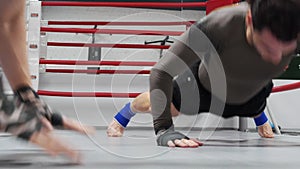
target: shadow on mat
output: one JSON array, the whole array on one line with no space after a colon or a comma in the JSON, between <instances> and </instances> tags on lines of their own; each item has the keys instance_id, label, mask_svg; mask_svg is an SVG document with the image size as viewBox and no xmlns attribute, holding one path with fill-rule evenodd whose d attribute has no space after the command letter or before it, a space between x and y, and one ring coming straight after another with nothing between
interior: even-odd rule
<instances>
[{"instance_id":1,"label":"shadow on mat","mask_svg":"<svg viewBox=\"0 0 300 169\"><path fill-rule=\"evenodd\" d=\"M210 139L206 140L199 140L202 141L204 144L204 146L210 146L229 147L299 147L300 145L300 141L299 143L295 142L286 141L271 139L249 139L251 140L243 139L237 139L233 140L227 139Z\"/></svg>"},{"instance_id":2,"label":"shadow on mat","mask_svg":"<svg viewBox=\"0 0 300 169\"><path fill-rule=\"evenodd\" d=\"M54 158L51 157L44 153L38 153L34 152L36 153L11 153L0 155L0 168L4 168L21 167L28 167L28 166L36 168L37 166L38 168L45 167L59 167L59 168L63 167L72 166L76 165L76 164L68 162L69 161L61 161L63 160L58 161Z\"/></svg>"}]
</instances>

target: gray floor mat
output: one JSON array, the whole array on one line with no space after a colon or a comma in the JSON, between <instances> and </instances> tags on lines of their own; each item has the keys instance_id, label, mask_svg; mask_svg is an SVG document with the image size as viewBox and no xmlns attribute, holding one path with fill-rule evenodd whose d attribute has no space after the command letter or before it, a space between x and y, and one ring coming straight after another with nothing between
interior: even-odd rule
<instances>
[{"instance_id":1,"label":"gray floor mat","mask_svg":"<svg viewBox=\"0 0 300 169\"><path fill-rule=\"evenodd\" d=\"M246 133L235 131L214 131L211 136L203 140L204 146L197 148L185 149L187 148L169 148L156 146L154 134L152 130L134 130L126 131L125 136L121 138L110 138L106 137L105 130L97 130L96 136L89 136L89 137L66 131L59 131L56 134L71 142L75 149L81 152L84 158L84 165L74 165L65 158L61 156L55 157L51 157L47 155L40 149L32 145L21 142L11 137L0 137L0 168L28 168L32 169L39 168L58 168L63 169L67 168L90 169L102 168L117 169L117 168L148 169L160 168L167 169L190 169L203 168L208 169L235 168L239 169L268 168L276 169L287 168L299 168L300 162L299 158L300 154L300 137L294 136L277 136L273 139L263 139L259 137L257 133ZM197 131L188 132L190 137L197 137L202 134Z\"/></svg>"}]
</instances>

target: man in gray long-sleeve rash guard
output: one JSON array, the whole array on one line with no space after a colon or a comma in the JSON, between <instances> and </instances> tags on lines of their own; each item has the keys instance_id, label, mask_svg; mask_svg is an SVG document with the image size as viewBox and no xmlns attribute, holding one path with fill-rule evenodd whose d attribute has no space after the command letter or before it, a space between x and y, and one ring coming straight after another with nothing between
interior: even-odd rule
<instances>
[{"instance_id":1,"label":"man in gray long-sleeve rash guard","mask_svg":"<svg viewBox=\"0 0 300 169\"><path fill-rule=\"evenodd\" d=\"M155 132L158 136L158 145L169 146L197 146L198 142L190 139L181 133L174 131L172 117L175 109L184 114L192 114L204 112L210 112L226 118L235 116L248 117L255 117L260 115L263 111L266 105L266 99L271 92L273 86L272 82L272 78L278 77L284 70L299 49L299 34L300 30L299 17L299 6L295 5L293 0L252 0L250 6L246 3L242 3L236 6L226 7L218 10L205 17L193 26L181 36L179 40L166 52L164 56L154 67L151 72L150 79L150 103L149 96L138 96L132 103L130 107L131 112L142 112L151 111L154 121L154 126Z\"/></svg>"}]
</instances>

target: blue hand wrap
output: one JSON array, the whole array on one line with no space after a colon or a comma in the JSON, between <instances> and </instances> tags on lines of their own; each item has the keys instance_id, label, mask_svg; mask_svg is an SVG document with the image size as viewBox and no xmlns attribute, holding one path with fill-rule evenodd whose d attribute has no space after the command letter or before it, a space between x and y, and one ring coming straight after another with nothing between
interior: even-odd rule
<instances>
[{"instance_id":1,"label":"blue hand wrap","mask_svg":"<svg viewBox=\"0 0 300 169\"><path fill-rule=\"evenodd\" d=\"M268 121L268 119L264 112L262 112L260 116L255 118L254 119L256 126L260 126L264 124Z\"/></svg>"},{"instance_id":2,"label":"blue hand wrap","mask_svg":"<svg viewBox=\"0 0 300 169\"><path fill-rule=\"evenodd\" d=\"M114 117L117 122L125 128L129 122L131 118L135 115L135 113L131 111L130 107L130 103L126 104L115 116L116 117Z\"/></svg>"}]
</instances>

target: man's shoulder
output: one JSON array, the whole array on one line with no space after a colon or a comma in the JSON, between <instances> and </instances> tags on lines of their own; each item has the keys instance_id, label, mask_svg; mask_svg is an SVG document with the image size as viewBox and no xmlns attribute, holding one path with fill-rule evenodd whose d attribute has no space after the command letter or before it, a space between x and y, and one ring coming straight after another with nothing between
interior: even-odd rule
<instances>
[{"instance_id":1,"label":"man's shoulder","mask_svg":"<svg viewBox=\"0 0 300 169\"><path fill-rule=\"evenodd\" d=\"M223 29L227 27L234 26L236 25L234 24L240 24L240 22L244 22L244 19L249 8L248 4L246 3L239 3L241 4L237 4L219 8L212 12L208 15L201 19L197 24L198 27L202 27L202 26L214 29L219 29L217 28Z\"/></svg>"},{"instance_id":2,"label":"man's shoulder","mask_svg":"<svg viewBox=\"0 0 300 169\"><path fill-rule=\"evenodd\" d=\"M211 15L218 14L218 15L222 14L227 15L225 14L230 15L243 15L248 11L249 7L248 3L244 2L240 3L238 3L218 8L214 11L209 14L208 16Z\"/></svg>"}]
</instances>

